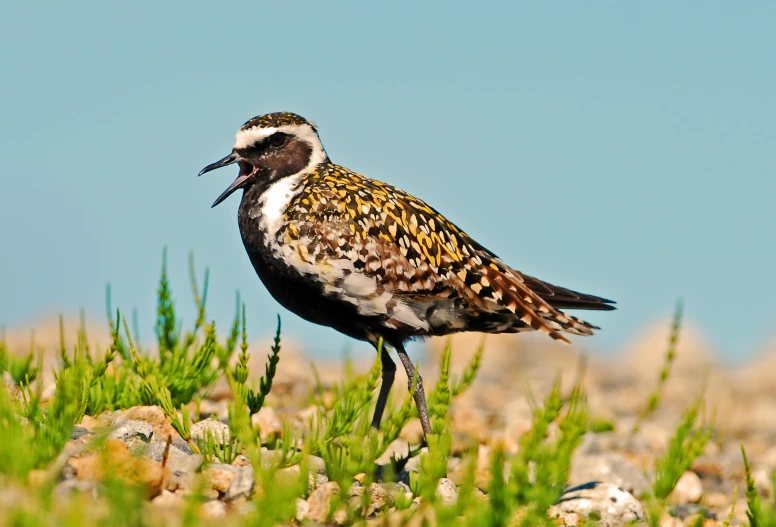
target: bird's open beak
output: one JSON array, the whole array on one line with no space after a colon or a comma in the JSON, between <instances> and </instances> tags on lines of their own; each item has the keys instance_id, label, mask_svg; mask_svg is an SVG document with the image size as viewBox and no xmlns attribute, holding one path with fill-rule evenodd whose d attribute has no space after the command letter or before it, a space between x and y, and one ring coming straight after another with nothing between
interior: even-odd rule
<instances>
[{"instance_id":1,"label":"bird's open beak","mask_svg":"<svg viewBox=\"0 0 776 527\"><path fill-rule=\"evenodd\" d=\"M251 175L250 173L246 174L241 170L238 176L226 190L216 199L211 208L216 206L226 199L230 195L235 191L241 188L247 182ZM234 152L227 156L203 168L197 176L200 176L206 173L238 162L240 157Z\"/></svg>"}]
</instances>

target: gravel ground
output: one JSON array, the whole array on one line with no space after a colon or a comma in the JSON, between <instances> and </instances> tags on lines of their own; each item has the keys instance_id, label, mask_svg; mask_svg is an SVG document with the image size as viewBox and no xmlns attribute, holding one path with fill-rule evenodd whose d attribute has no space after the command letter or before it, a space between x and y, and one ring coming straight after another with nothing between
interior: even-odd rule
<instances>
[{"instance_id":1,"label":"gravel ground","mask_svg":"<svg viewBox=\"0 0 776 527\"><path fill-rule=\"evenodd\" d=\"M489 458L496 444L503 445L508 455L517 454L519 437L531 427L531 400L541 401L559 374L565 390L574 383L584 362L584 383L593 420L610 425L611 430L587 434L572 458L568 493L550 512L563 525L576 525L580 517L595 512L602 525L616 525L645 519L645 504L638 500L654 481L656 459L663 453L686 408L702 393L706 418L714 422L714 434L702 454L680 480L667 502L673 506L663 514L661 525L677 526L699 513L706 515L708 525L718 525L730 512L735 488L744 489L744 469L739 447L746 446L759 494L768 499L774 491L771 475L776 469L776 386L771 379L775 358L766 355L749 364L735 368L720 366L710 356L702 340L690 330L685 330L658 409L645 420L637 433L632 430L657 382L664 360L668 331L654 330L616 357L589 356L584 360L581 350L526 336L488 337L480 373L470 390L452 404L453 455L448 466L448 477L439 481L437 495L444 501L455 503L462 474L460 452L473 441L479 444L477 482L482 482L481 497L486 500ZM204 484L205 501L198 512L205 518L251 511L250 497L258 490L253 471L244 455L231 464L207 463L174 433L162 411L156 407L136 407L127 410L84 418L54 470L60 470L56 492L60 495L94 492L96 482L103 477L105 454L92 453L88 447L96 432L109 427L112 431L105 449L115 470L124 471L147 489L151 505L164 509L181 509L185 496ZM329 480L323 459L310 457L310 497L297 500L297 520L325 521L332 496L346 494L349 500L359 500L365 492L369 497L369 515L393 507L397 499L416 500L406 482L374 483L364 488L357 480L346 490ZM282 420L305 421L313 411L302 402L312 383L308 360L284 348L275 385L266 405L252 420L263 436L282 434ZM192 427L194 437L208 433L228 439L227 414L228 387L220 383L200 407L203 419ZM453 373L459 373L471 357L481 337L461 334L453 340ZM409 423L389 451L401 454L420 441L420 426L416 420ZM444 341L432 341L420 364L430 387ZM325 384L337 380L341 363L315 362ZM731 525L746 524L746 502L741 491ZM264 353L257 353L252 371L263 371ZM395 387L397 397L406 385L400 374ZM300 473L298 466L284 469L290 478ZM371 356L356 364L366 369ZM418 470L414 459L405 470ZM168 449L167 437L174 438Z\"/></svg>"}]
</instances>

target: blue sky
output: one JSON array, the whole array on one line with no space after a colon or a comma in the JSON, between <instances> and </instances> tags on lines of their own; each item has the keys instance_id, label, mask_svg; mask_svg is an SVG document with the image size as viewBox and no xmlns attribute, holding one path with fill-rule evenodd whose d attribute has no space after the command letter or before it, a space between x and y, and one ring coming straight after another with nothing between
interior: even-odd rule
<instances>
[{"instance_id":1,"label":"blue sky","mask_svg":"<svg viewBox=\"0 0 776 527\"><path fill-rule=\"evenodd\" d=\"M167 246L174 289L181 304L190 305L186 254L194 250L199 265L211 267L210 315L222 326L232 317L237 288L247 302L253 334L269 333L280 310L288 332L304 340L314 352L333 353L345 348L348 339L285 313L265 292L244 254L236 223L237 195L211 211L210 204L235 176L227 169L196 179L199 169L230 151L236 129L251 116L278 110L294 111L318 122L325 147L335 162L408 190L427 201L516 268L555 283L618 300L619 311L588 316L605 328L590 347L614 351L647 324L670 315L676 297L685 298L687 316L728 360L750 356L776 335L774 212L776 153L776 4L769 2L628 2L552 3L391 3L378 9L363 3L148 3L0 3L0 160L0 324L16 328L41 316L83 307L90 318L103 319L105 282L111 282L115 306L138 309L143 337L149 342L153 334L154 297L163 246Z\"/></svg>"}]
</instances>

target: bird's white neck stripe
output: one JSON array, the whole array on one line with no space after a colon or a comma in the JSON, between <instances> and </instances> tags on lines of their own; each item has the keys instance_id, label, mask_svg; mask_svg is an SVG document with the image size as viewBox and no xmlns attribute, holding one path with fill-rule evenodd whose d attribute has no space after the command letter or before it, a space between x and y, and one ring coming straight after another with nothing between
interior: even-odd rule
<instances>
[{"instance_id":1,"label":"bird's white neck stripe","mask_svg":"<svg viewBox=\"0 0 776 527\"><path fill-rule=\"evenodd\" d=\"M272 184L261 196L259 202L259 218L270 234L274 234L278 229L283 218L289 203L293 196L299 192L298 184L300 179L299 175L295 175L280 179Z\"/></svg>"}]
</instances>

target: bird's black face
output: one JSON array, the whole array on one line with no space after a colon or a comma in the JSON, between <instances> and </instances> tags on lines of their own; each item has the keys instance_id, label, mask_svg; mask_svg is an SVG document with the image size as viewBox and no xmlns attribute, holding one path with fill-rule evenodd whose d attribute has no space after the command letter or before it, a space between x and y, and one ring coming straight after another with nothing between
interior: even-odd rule
<instances>
[{"instance_id":1,"label":"bird's black face","mask_svg":"<svg viewBox=\"0 0 776 527\"><path fill-rule=\"evenodd\" d=\"M277 180L310 170L327 158L316 132L312 126L306 123L301 125L289 125L278 127L261 127L243 128L238 132L235 145L231 154L216 162L209 165L202 170L199 175L226 166L237 163L240 168L237 179L213 202L213 208L223 201L236 190L250 186L258 182L268 185Z\"/></svg>"},{"instance_id":2,"label":"bird's black face","mask_svg":"<svg viewBox=\"0 0 776 527\"><path fill-rule=\"evenodd\" d=\"M263 179L268 179L272 181L298 173L309 164L313 150L311 145L291 134L280 132L276 132L263 140L244 148L235 151L240 157L241 172L246 171L256 174Z\"/></svg>"}]
</instances>

